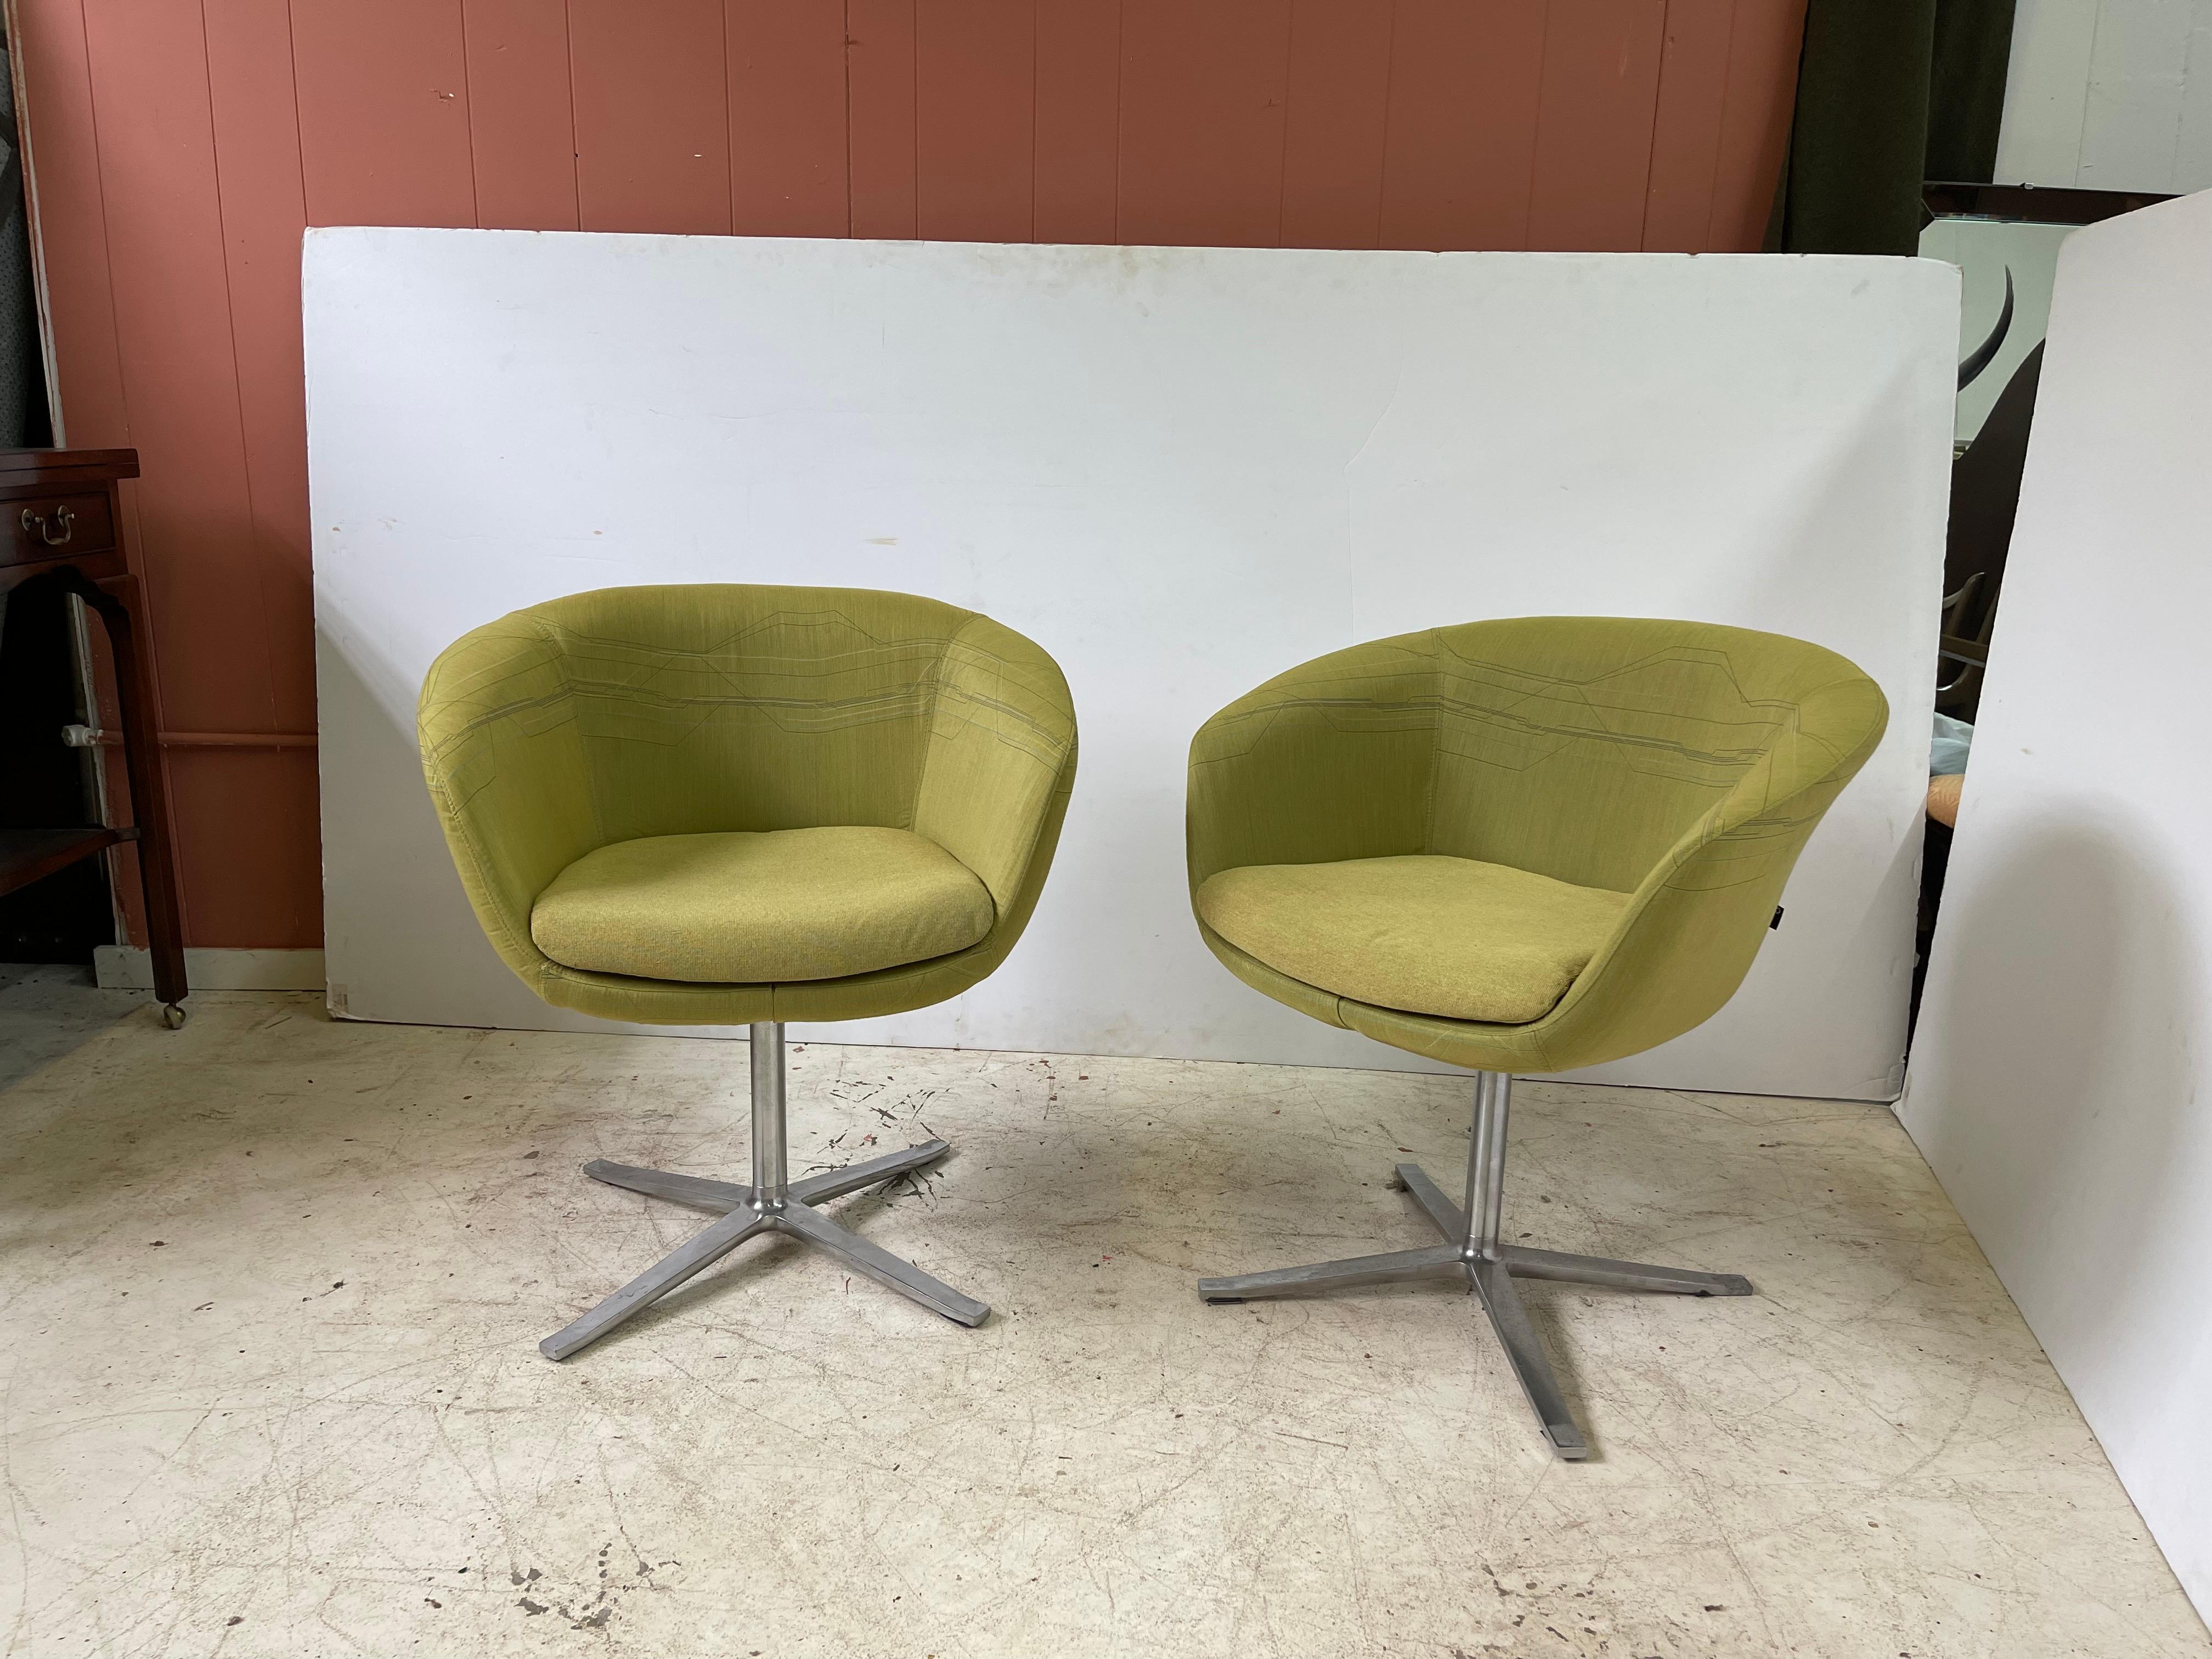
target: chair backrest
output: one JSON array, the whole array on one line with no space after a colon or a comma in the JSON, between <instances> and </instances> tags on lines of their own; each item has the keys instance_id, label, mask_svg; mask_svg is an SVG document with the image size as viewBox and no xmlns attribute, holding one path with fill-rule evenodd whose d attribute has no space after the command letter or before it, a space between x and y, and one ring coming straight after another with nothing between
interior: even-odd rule
<instances>
[{"instance_id":1,"label":"chair backrest","mask_svg":"<svg viewBox=\"0 0 2212 1659\"><path fill-rule=\"evenodd\" d=\"M604 839L848 824L909 827L941 665L954 637L974 613L918 596L866 591L720 585L623 587L577 594L526 609L510 619L538 631L560 672Z\"/></svg>"},{"instance_id":2,"label":"chair backrest","mask_svg":"<svg viewBox=\"0 0 2212 1659\"><path fill-rule=\"evenodd\" d=\"M1585 886L1632 892L1685 834L1709 816L1782 745L1822 738L1825 720L1808 730L1808 701L1829 686L1852 685L1871 694L1833 734L1838 758L1880 724L1881 693L1847 659L1798 639L1705 624L1599 617L1516 619L1437 629L1425 636L1437 708L1425 850L1509 865Z\"/></svg>"},{"instance_id":3,"label":"chair backrest","mask_svg":"<svg viewBox=\"0 0 2212 1659\"><path fill-rule=\"evenodd\" d=\"M1512 866L1583 885L1632 891L1685 833L1705 819L1779 748L1809 743L1837 759L1879 735L1886 709L1878 689L1848 659L1798 639L1713 624L1615 617L1539 617L1480 622L1372 641L1326 655L1278 676L1209 720L1193 745L1193 790L1204 792L1210 763L1270 757L1254 775L1282 781L1281 811L1230 813L1277 844L1228 848L1195 879L1232 864L1437 853Z\"/></svg>"}]
</instances>

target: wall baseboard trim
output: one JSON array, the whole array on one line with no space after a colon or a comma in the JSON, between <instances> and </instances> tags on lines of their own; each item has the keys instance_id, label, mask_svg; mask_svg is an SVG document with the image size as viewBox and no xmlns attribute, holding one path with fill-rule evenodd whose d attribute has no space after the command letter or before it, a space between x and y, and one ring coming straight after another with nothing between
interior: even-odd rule
<instances>
[{"instance_id":1,"label":"wall baseboard trim","mask_svg":"<svg viewBox=\"0 0 2212 1659\"><path fill-rule=\"evenodd\" d=\"M186 978L191 990L321 990L325 983L324 952L319 949L240 949L187 947L185 952ZM97 983L101 988L152 989L153 979L150 952L143 948L109 945L95 948L94 970Z\"/></svg>"}]
</instances>

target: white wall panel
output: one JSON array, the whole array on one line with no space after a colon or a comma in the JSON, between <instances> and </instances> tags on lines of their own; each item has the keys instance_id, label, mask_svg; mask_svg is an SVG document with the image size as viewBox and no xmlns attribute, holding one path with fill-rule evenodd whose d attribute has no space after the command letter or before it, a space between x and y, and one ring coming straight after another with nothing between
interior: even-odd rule
<instances>
[{"instance_id":1,"label":"white wall panel","mask_svg":"<svg viewBox=\"0 0 2212 1659\"><path fill-rule=\"evenodd\" d=\"M1559 612L1689 616L1793 633L1838 648L1876 675L1895 708L1890 736L1812 843L1750 982L1707 1027L1604 1074L1623 1082L1887 1098L1899 1082L1948 473L1959 288L1952 269L1924 260L1050 247L398 230L311 231L305 285L319 659L329 975L356 1017L485 1025L589 1025L536 1003L480 938L429 814L411 735L416 688L434 653L465 630L517 606L577 589L645 580L805 581L910 589L986 611L1033 636L1064 664L1083 719L1083 769L1057 866L1028 935L998 975L945 1007L836 1030L854 1040L1365 1065L1414 1064L1408 1056L1294 1015L1237 983L1197 940L1182 879L1182 779L1189 733L1212 711L1282 668L1358 640L1482 617Z\"/></svg>"},{"instance_id":2,"label":"white wall panel","mask_svg":"<svg viewBox=\"0 0 2212 1659\"><path fill-rule=\"evenodd\" d=\"M2032 443L1902 1116L2075 1397L2197 1607L2212 1604L2212 775L2204 738L2212 586L2212 192L2077 230L2061 251Z\"/></svg>"}]
</instances>

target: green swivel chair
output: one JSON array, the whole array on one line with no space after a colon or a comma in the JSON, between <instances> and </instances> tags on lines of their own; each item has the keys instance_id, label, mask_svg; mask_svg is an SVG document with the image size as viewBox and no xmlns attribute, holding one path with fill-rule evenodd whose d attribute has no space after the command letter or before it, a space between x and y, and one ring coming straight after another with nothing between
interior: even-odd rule
<instances>
[{"instance_id":1,"label":"green swivel chair","mask_svg":"<svg viewBox=\"0 0 2212 1659\"><path fill-rule=\"evenodd\" d=\"M1881 738L1887 706L1875 683L1840 655L1791 638L1704 623L1614 618L1534 618L1480 623L1377 641L1328 655L1281 675L1213 715L1194 738L1188 770L1188 857L1193 903L1206 944L1244 982L1304 1014L1477 1073L1466 1206L1457 1206L1415 1164L1394 1172L1447 1243L1422 1249L1200 1281L1201 1296L1217 1303L1455 1272L1468 1277L1558 1456L1586 1457L1588 1443L1569 1413L1511 1281L1516 1275L1703 1296L1750 1294L1745 1278L1573 1255L1500 1243L1500 1218L1511 1076L1589 1066L1647 1050L1697 1026L1723 1006L1748 971L1792 866L1823 813Z\"/></svg>"},{"instance_id":2,"label":"green swivel chair","mask_svg":"<svg viewBox=\"0 0 2212 1659\"><path fill-rule=\"evenodd\" d=\"M881 592L777 586L669 586L591 592L524 609L471 632L436 659L422 690L417 727L429 790L465 889L491 942L509 967L547 1003L617 1021L750 1026L753 1181L740 1184L592 1161L584 1172L602 1182L721 1213L690 1242L539 1346L549 1358L565 1358L757 1234L793 1235L961 1324L980 1324L989 1309L827 1219L814 1206L930 1164L950 1150L942 1139L793 1182L785 1158L784 1023L860 1019L920 1008L957 995L994 970L1024 929L1051 865L1077 767L1077 726L1064 677L1042 648L989 618L927 599Z\"/></svg>"}]
</instances>

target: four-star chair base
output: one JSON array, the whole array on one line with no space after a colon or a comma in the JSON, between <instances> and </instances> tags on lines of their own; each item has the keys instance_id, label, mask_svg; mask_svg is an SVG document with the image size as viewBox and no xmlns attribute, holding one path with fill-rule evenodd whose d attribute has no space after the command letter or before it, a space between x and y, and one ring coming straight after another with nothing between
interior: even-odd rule
<instances>
[{"instance_id":1,"label":"four-star chair base","mask_svg":"<svg viewBox=\"0 0 2212 1659\"><path fill-rule=\"evenodd\" d=\"M1200 1292L1207 1303L1235 1303L1260 1297L1415 1279L1442 1271L1463 1272L1483 1307L1557 1457L1578 1461L1589 1455L1588 1443L1573 1419L1512 1281L1515 1277L1551 1279L1616 1288L1699 1296L1748 1296L1753 1289L1746 1277L1646 1265L1503 1244L1499 1238L1510 1077L1482 1072L1477 1077L1466 1210L1454 1204L1415 1164L1396 1165L1394 1184L1409 1193L1449 1243L1425 1248L1235 1276L1200 1279Z\"/></svg>"},{"instance_id":2,"label":"four-star chair base","mask_svg":"<svg viewBox=\"0 0 2212 1659\"><path fill-rule=\"evenodd\" d=\"M754 1182L745 1185L592 1160L583 1166L584 1174L610 1184L724 1214L687 1243L538 1346L546 1358L560 1360L591 1344L750 1238L773 1232L794 1237L959 1324L976 1327L988 1316L988 1305L961 1293L821 1215L812 1206L925 1167L951 1150L942 1139L794 1182L787 1179L785 1129L784 1029L781 1023L756 1023L750 1027Z\"/></svg>"}]
</instances>

